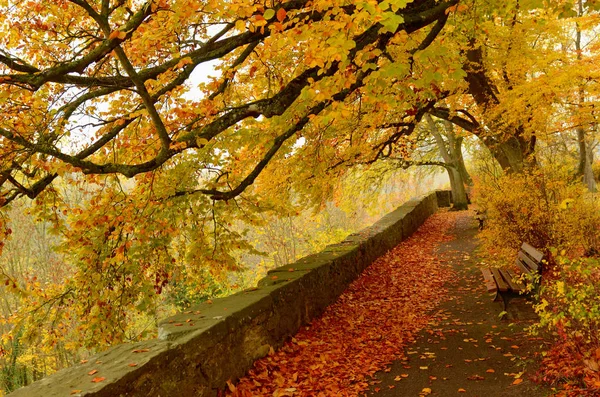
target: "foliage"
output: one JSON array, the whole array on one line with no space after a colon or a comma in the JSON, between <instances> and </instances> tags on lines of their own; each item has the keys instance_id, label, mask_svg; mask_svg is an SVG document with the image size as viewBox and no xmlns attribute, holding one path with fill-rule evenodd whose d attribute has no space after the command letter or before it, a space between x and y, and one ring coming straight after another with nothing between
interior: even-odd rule
<instances>
[{"instance_id":1,"label":"foliage","mask_svg":"<svg viewBox=\"0 0 600 397\"><path fill-rule=\"evenodd\" d=\"M544 380L555 384L570 383L584 389L579 395L594 395L600 392L600 329L600 265L600 258L579 258L571 260L563 256L557 255L558 267L550 282L545 283L542 288L540 301L534 306L541 319L535 327L535 331L546 331L552 333L557 339L556 344L543 362Z\"/></svg>"},{"instance_id":2,"label":"foliage","mask_svg":"<svg viewBox=\"0 0 600 397\"><path fill-rule=\"evenodd\" d=\"M527 242L547 254L551 254L550 247L565 250L571 255L591 255L598 252L600 242L598 234L600 230L600 203L597 197L586 194L583 185L569 181L568 175L561 171L536 169L526 173L505 175L495 180L483 179L478 186L476 201L480 208L487 213L486 227L481 234L483 251L488 261L503 266L507 263L512 263L514 256L522 242ZM550 264L553 264L552 255L549 255Z\"/></svg>"},{"instance_id":3,"label":"foliage","mask_svg":"<svg viewBox=\"0 0 600 397\"><path fill-rule=\"evenodd\" d=\"M274 263L282 264L339 237L359 224L326 220L331 203L364 220L410 195L402 185L387 182L400 174L381 164L384 158L408 159L417 145L413 133L426 113L451 122L473 135L504 169L514 172L552 160L566 164L576 157L577 142L570 138L575 128L585 128L590 143L594 141L598 92L597 25L598 2L565 0L423 0L361 1L297 0L268 4L245 0L221 2L210 0L76 0L0 1L0 100L0 251L17 263L14 246L25 246L26 236L11 232L22 219L12 212L24 197L34 200L27 207L38 226L46 229L55 251L18 269L5 266L1 274L7 306L2 321L6 352L22 352L37 344L45 363L23 362L32 374L36 365L53 370L76 360L81 346L91 350L150 336L158 317L175 309L249 285ZM545 250L551 246L593 254L597 248L596 202L583 197L566 172L555 178L534 170L524 176L510 175L497 181L480 175L481 206L489 207L490 220L485 243L498 260L524 239ZM589 38L577 52L570 43L574 27ZM497 176L497 163L485 162L487 174ZM47 352L64 346L60 360ZM565 199L574 200L567 209L559 208ZM357 197L369 202L356 206Z\"/></svg>"}]
</instances>

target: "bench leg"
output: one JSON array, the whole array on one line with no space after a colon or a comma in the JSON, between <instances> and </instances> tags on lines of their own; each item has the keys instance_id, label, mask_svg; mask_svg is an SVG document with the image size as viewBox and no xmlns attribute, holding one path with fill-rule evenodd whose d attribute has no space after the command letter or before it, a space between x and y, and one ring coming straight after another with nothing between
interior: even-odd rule
<instances>
[{"instance_id":1,"label":"bench leg","mask_svg":"<svg viewBox=\"0 0 600 397\"><path fill-rule=\"evenodd\" d=\"M510 299L510 296L507 294L501 294L503 305L503 311L505 312L507 311L507 307Z\"/></svg>"},{"instance_id":2,"label":"bench leg","mask_svg":"<svg viewBox=\"0 0 600 397\"><path fill-rule=\"evenodd\" d=\"M497 291L495 296L493 300L494 302L499 301L501 300L503 304L503 311L507 311L507 307L510 299L510 296L507 294L503 294L499 292L501 291Z\"/></svg>"}]
</instances>

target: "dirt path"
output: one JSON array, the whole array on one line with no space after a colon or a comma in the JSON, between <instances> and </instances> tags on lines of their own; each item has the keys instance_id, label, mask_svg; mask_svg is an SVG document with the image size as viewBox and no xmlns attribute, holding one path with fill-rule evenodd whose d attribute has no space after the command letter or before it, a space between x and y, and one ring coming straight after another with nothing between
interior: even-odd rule
<instances>
[{"instance_id":1,"label":"dirt path","mask_svg":"<svg viewBox=\"0 0 600 397\"><path fill-rule=\"evenodd\" d=\"M448 294L435 315L435 320L420 332L416 341L405 348L405 358L396 361L387 369L375 375L381 382L372 386L368 394L382 397L403 396L471 396L488 397L521 396L534 397L551 395L551 391L533 383L527 378L533 371L533 359L540 349L540 341L527 335L523 329L529 325L534 317L533 309L522 299L516 299L510 302L508 319L502 320L498 317L502 309L501 304L492 301L485 289L474 253L477 243L475 238L476 224L469 212L458 216L454 232L456 238L441 245L438 251L444 262L448 263L456 273L456 277L447 285Z\"/></svg>"}]
</instances>

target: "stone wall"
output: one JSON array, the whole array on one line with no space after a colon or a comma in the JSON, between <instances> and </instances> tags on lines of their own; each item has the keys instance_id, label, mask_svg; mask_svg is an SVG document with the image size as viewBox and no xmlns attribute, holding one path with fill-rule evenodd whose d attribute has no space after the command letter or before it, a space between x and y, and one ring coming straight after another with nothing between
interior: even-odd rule
<instances>
[{"instance_id":1,"label":"stone wall","mask_svg":"<svg viewBox=\"0 0 600 397\"><path fill-rule=\"evenodd\" d=\"M93 396L115 397L120 396L216 396L218 391L226 387L226 381L238 379L250 368L255 360L266 355L271 347L278 348L304 324L319 315L377 258L411 235L438 207L450 205L450 191L437 191L406 203L368 228L349 236L342 242L328 246L321 252L305 257L294 263L272 270L258 284L257 288L199 305L160 322L158 339L132 344L118 345L93 357L85 363L66 369L14 392L9 396L18 397ZM92 382L93 377L104 377L103 381L96 383ZM94 375L87 375L91 370L98 370Z\"/></svg>"}]
</instances>

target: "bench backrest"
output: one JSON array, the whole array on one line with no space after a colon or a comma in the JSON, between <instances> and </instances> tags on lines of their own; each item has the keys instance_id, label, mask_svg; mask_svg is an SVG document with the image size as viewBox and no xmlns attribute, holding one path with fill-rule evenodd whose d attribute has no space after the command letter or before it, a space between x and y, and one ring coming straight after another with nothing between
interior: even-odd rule
<instances>
[{"instance_id":1,"label":"bench backrest","mask_svg":"<svg viewBox=\"0 0 600 397\"><path fill-rule=\"evenodd\" d=\"M544 255L540 252L527 243L523 243L519 252L516 263L521 269L525 273L541 274L542 270L542 263Z\"/></svg>"}]
</instances>

